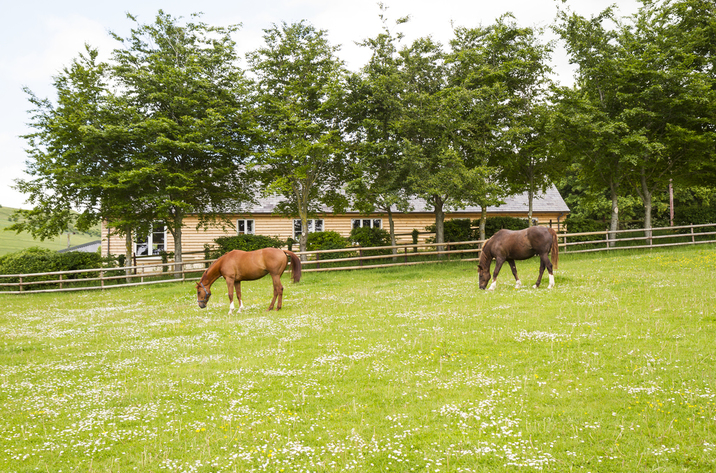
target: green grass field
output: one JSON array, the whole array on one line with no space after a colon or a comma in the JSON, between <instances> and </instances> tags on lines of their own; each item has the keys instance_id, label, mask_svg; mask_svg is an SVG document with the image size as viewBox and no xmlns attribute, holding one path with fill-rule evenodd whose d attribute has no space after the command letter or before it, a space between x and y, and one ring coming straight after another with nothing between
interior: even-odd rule
<instances>
[{"instance_id":1,"label":"green grass field","mask_svg":"<svg viewBox=\"0 0 716 473\"><path fill-rule=\"evenodd\" d=\"M705 246L611 254L562 255L554 289L513 288L509 268L504 268L496 292L478 291L475 263L458 263L336 273L307 273L297 286L284 274L284 309L267 314L271 291L270 279L243 283L245 310L228 318L225 283L217 280L208 309L198 309L193 283L108 290L103 292L0 296L0 472L226 472L243 471L298 472L351 471L446 472L565 471L590 472L713 472L716 462L716 246ZM531 286L536 278L538 260L517 263L522 281Z\"/></svg>"},{"instance_id":2,"label":"green grass field","mask_svg":"<svg viewBox=\"0 0 716 473\"><path fill-rule=\"evenodd\" d=\"M10 217L16 209L7 207L0 207L0 255L17 252L30 247L36 246L55 250L59 250L67 248L67 235L65 234L59 237L49 240L42 241L33 239L32 235L26 232L17 233L13 231L6 231L5 229L11 226L14 222L10 221ZM99 225L89 233L77 233L70 236L70 242L71 246L79 245L100 239L100 228Z\"/></svg>"}]
</instances>

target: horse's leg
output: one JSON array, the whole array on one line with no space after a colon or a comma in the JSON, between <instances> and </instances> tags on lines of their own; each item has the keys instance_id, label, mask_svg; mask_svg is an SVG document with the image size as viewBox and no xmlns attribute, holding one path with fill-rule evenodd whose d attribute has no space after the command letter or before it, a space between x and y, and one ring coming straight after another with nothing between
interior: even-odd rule
<instances>
[{"instance_id":1,"label":"horse's leg","mask_svg":"<svg viewBox=\"0 0 716 473\"><path fill-rule=\"evenodd\" d=\"M234 282L233 278L226 278L227 287L228 291L228 296L230 303L230 305L228 315L231 315L234 310L234 304L233 300L234 296Z\"/></svg>"},{"instance_id":2,"label":"horse's leg","mask_svg":"<svg viewBox=\"0 0 716 473\"><path fill-rule=\"evenodd\" d=\"M507 261L511 268L514 277L516 281L515 288L515 289L519 289L523 286L518 276L515 261L512 259L507 260Z\"/></svg>"},{"instance_id":3,"label":"horse's leg","mask_svg":"<svg viewBox=\"0 0 716 473\"><path fill-rule=\"evenodd\" d=\"M276 310L280 310L282 306L283 286L282 286L280 278L281 278L281 274L279 274L276 278L276 279L278 286L278 298Z\"/></svg>"},{"instance_id":4,"label":"horse's leg","mask_svg":"<svg viewBox=\"0 0 716 473\"><path fill-rule=\"evenodd\" d=\"M269 311L273 310L275 303L278 297L279 302L277 308L278 311L281 307L283 286L281 286L280 279L280 275L271 275L272 277L274 293L273 294L273 298L269 307L268 310Z\"/></svg>"},{"instance_id":5,"label":"horse's leg","mask_svg":"<svg viewBox=\"0 0 716 473\"><path fill-rule=\"evenodd\" d=\"M540 269L537 281L534 287L538 288L541 282L545 268L548 270L550 282L548 288L550 289L554 287L554 283L553 268L552 264L547 253L545 253L540 255Z\"/></svg>"},{"instance_id":6,"label":"horse's leg","mask_svg":"<svg viewBox=\"0 0 716 473\"><path fill-rule=\"evenodd\" d=\"M544 265L545 265L549 275L549 282L548 289L550 289L554 288L555 284L553 270L553 266L548 254L545 253L544 258Z\"/></svg>"},{"instance_id":7,"label":"horse's leg","mask_svg":"<svg viewBox=\"0 0 716 473\"><path fill-rule=\"evenodd\" d=\"M239 303L239 312L243 311L244 306L241 293L241 281L239 280L234 283L234 287L236 291L238 303Z\"/></svg>"},{"instance_id":8,"label":"horse's leg","mask_svg":"<svg viewBox=\"0 0 716 473\"><path fill-rule=\"evenodd\" d=\"M496 260L495 268L493 274L493 281L489 288L488 287L488 291L494 291L496 287L498 274L499 274L501 267L504 263L505 262L505 258L501 258L499 256Z\"/></svg>"}]
</instances>

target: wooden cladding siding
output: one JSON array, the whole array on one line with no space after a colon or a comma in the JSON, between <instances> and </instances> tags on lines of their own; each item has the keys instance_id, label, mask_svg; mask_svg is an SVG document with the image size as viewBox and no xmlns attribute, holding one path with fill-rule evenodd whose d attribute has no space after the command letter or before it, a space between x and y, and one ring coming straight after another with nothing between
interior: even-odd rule
<instances>
[{"instance_id":1,"label":"wooden cladding siding","mask_svg":"<svg viewBox=\"0 0 716 473\"><path fill-rule=\"evenodd\" d=\"M212 244L217 237L232 236L238 234L234 225L223 228L218 224L209 226L205 231L203 228L195 229L199 218L191 216L185 219L183 231L183 253L202 252L205 244ZM235 224L237 219L254 219L254 234L276 237L285 240L293 236L293 218L271 214L237 215L230 220ZM425 233L425 227L435 224L434 214L427 212L405 214L399 213L393 215L398 244L405 243L412 243L411 232L415 229ZM324 221L323 231L335 231L345 237L350 234L353 219L382 219L382 225L386 232L389 228L387 214L377 213L368 216L356 214L320 215L313 217ZM102 227L102 256L125 254L125 238L114 235L109 237L104 221ZM536 212L532 215L542 225L549 225L551 220L553 227L557 227L558 218L564 215L559 212ZM447 212L445 219L480 219L480 213L456 212ZM502 212L498 214L488 213L488 217L505 216L525 218L527 214ZM166 251L173 252L175 247L171 232L166 233ZM427 235L421 235L419 241L424 242Z\"/></svg>"}]
</instances>

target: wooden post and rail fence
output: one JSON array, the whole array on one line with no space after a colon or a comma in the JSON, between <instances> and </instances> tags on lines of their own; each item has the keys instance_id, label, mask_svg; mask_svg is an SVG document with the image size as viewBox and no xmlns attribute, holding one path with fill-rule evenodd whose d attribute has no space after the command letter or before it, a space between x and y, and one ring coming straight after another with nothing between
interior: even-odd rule
<instances>
[{"instance_id":1,"label":"wooden post and rail fence","mask_svg":"<svg viewBox=\"0 0 716 473\"><path fill-rule=\"evenodd\" d=\"M125 267L111 267L55 272L7 275L0 275L0 294L18 294L91 290L199 280L204 270L214 259L197 258L193 255L183 255L180 271L175 269L175 261L164 263L152 261ZM295 252L304 258L302 272L317 272L379 268L437 263L457 258L461 261L477 261L483 241L466 241L462 242L430 243L410 243L372 248L350 247L345 249ZM559 233L559 246L561 254L630 250L716 243L716 223L646 229L573 233Z\"/></svg>"}]
</instances>

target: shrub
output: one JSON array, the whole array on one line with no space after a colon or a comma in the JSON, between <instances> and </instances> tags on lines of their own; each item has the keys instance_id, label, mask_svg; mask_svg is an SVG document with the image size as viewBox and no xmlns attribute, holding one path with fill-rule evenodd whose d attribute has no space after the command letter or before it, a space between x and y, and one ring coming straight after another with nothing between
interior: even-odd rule
<instances>
[{"instance_id":1,"label":"shrub","mask_svg":"<svg viewBox=\"0 0 716 473\"><path fill-rule=\"evenodd\" d=\"M333 231L325 231L321 232L308 233L306 247L307 251L329 250L334 249L342 249L349 246L349 242L337 232Z\"/></svg>"},{"instance_id":2,"label":"shrub","mask_svg":"<svg viewBox=\"0 0 716 473\"><path fill-rule=\"evenodd\" d=\"M453 219L444 221L444 242L459 242L468 241L476 239L475 232L471 229L472 223L469 219ZM436 226L435 224L425 227L428 232L436 232ZM435 242L435 238L430 238L426 240L428 243Z\"/></svg>"},{"instance_id":3,"label":"shrub","mask_svg":"<svg viewBox=\"0 0 716 473\"><path fill-rule=\"evenodd\" d=\"M697 224L716 223L716 206L689 206L691 207L676 208L674 218L674 224L678 226L684 225Z\"/></svg>"},{"instance_id":4,"label":"shrub","mask_svg":"<svg viewBox=\"0 0 716 473\"><path fill-rule=\"evenodd\" d=\"M485 237L488 239L500 230L502 229L515 230L520 230L528 228L529 224L528 220L529 219L503 216L501 217L487 217L485 225ZM479 227L479 220L475 220L474 225Z\"/></svg>"},{"instance_id":5,"label":"shrub","mask_svg":"<svg viewBox=\"0 0 716 473\"><path fill-rule=\"evenodd\" d=\"M565 220L565 225L569 233L597 232L605 230L605 226L604 222L600 220L596 220L584 217L574 216L570 215ZM584 235L586 236L569 237L569 241L575 242L578 241L592 241L598 239L603 239L603 236L597 235Z\"/></svg>"},{"instance_id":6,"label":"shrub","mask_svg":"<svg viewBox=\"0 0 716 473\"><path fill-rule=\"evenodd\" d=\"M207 244L204 246L204 250L206 259L212 259L217 258L233 250L251 251L269 247L282 248L287 242L276 237L271 237L260 235L243 234L238 236L222 237L214 239L215 246L211 246Z\"/></svg>"},{"instance_id":7,"label":"shrub","mask_svg":"<svg viewBox=\"0 0 716 473\"><path fill-rule=\"evenodd\" d=\"M75 252L60 253L46 248L32 247L21 251L0 256L0 274L27 274L66 271L85 269L96 269L101 267L108 261L103 259L99 253ZM56 280L59 276L37 276L30 278L23 278L24 282ZM99 276L96 272L69 274L67 279L75 279ZM3 282L19 282L19 278L3 278ZM32 288L39 289L39 285Z\"/></svg>"},{"instance_id":8,"label":"shrub","mask_svg":"<svg viewBox=\"0 0 716 473\"><path fill-rule=\"evenodd\" d=\"M390 234L386 231L379 228L362 227L360 228L354 228L351 232L349 238L351 242L361 247L391 246ZM363 255L367 256L388 254L392 251L389 249L385 249L381 250L374 250L363 252Z\"/></svg>"}]
</instances>

